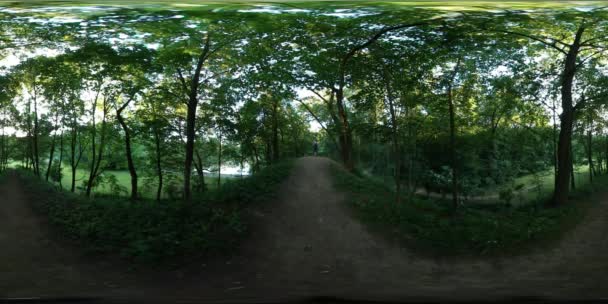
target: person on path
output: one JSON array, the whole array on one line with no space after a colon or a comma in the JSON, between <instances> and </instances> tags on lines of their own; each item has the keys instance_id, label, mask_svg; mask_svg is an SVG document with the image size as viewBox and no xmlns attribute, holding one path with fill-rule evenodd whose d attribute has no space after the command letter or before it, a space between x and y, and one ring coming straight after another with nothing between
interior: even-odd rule
<instances>
[{"instance_id":1,"label":"person on path","mask_svg":"<svg viewBox=\"0 0 608 304\"><path fill-rule=\"evenodd\" d=\"M318 155L318 144L317 140L314 140L313 143L313 155L316 156Z\"/></svg>"}]
</instances>

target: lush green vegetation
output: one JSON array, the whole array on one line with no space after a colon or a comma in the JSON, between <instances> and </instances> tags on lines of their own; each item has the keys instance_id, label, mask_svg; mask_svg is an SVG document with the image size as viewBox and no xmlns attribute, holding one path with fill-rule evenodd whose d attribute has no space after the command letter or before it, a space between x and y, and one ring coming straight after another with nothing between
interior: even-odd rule
<instances>
[{"instance_id":1,"label":"lush green vegetation","mask_svg":"<svg viewBox=\"0 0 608 304\"><path fill-rule=\"evenodd\" d=\"M373 229L422 252L443 256L466 255L486 255L515 254L527 251L534 245L536 249L542 244L547 244L558 239L569 229L582 220L589 207L595 204L589 197L594 188L600 190L608 184L608 177L604 176L594 185L586 184L580 187L573 195L573 202L560 208L547 208L546 203L550 195L538 197L522 205L512 205L504 202L491 204L474 202L465 203L456 212L445 199L429 199L416 195L405 204L396 204L394 190L382 183L364 176L351 174L338 167L333 167L336 187L350 194L346 200L348 204L356 210L356 215Z\"/></svg>"},{"instance_id":2,"label":"lush green vegetation","mask_svg":"<svg viewBox=\"0 0 608 304\"><path fill-rule=\"evenodd\" d=\"M277 187L288 175L292 166L292 161L285 161L278 164L270 166L250 177L225 183L220 189L206 193L191 204L175 201L162 201L148 200L135 204L127 199L118 199L114 196L100 196L90 199L80 195L62 192L52 185L40 180L27 171L21 171L20 175L35 209L48 216L52 224L56 225L64 235L80 241L91 250L101 252L117 252L136 261L148 263L164 261L170 258L189 258L213 254L227 254L237 248L240 240L248 233L249 219L245 210L253 205L268 201L274 197Z\"/></svg>"},{"instance_id":3,"label":"lush green vegetation","mask_svg":"<svg viewBox=\"0 0 608 304\"><path fill-rule=\"evenodd\" d=\"M327 2L323 4L289 1L285 3L209 2L202 6L164 1L103 6L87 1L75 6L48 6L43 2L15 5L0 11L0 29L4 34L0 51L0 171L16 165L69 194L62 203L61 192L54 192L42 209L72 236L100 242L101 247L127 243L126 253L145 259L184 254L195 249L221 249L220 238L228 249L243 230L240 211L279 183L283 170L282 161L311 154L314 142L322 155L338 160L350 172L364 172L368 181L340 175L339 186L354 194L352 201L368 222L380 222L437 247L455 251L498 251L557 233L583 210L568 202L574 191L598 184L608 173L608 42L608 9L595 3L499 2L489 1L476 5L461 0L443 6L435 1L415 3ZM540 202L550 202L553 208L545 208ZM113 227L112 219L124 219ZM252 173L252 178L233 177Z\"/></svg>"}]
</instances>

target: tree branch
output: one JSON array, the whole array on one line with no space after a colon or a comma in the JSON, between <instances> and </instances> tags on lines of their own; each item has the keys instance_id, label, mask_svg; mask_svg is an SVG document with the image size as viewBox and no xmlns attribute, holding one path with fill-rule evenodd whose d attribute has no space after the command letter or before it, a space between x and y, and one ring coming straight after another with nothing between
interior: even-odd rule
<instances>
[{"instance_id":1,"label":"tree branch","mask_svg":"<svg viewBox=\"0 0 608 304\"><path fill-rule=\"evenodd\" d=\"M186 93L190 91L188 88L187 83L183 75L181 68L177 68L178 77L183 88Z\"/></svg>"},{"instance_id":2,"label":"tree branch","mask_svg":"<svg viewBox=\"0 0 608 304\"><path fill-rule=\"evenodd\" d=\"M385 34L389 32L401 29L420 26L429 24L432 21L436 21L444 18L439 18L437 19L427 20L413 23L409 24L404 24L393 26L385 27L378 31L365 42L354 47L347 53L345 55L342 59L341 65L345 65L349 59L356 55L360 51L366 48L382 37Z\"/></svg>"},{"instance_id":3,"label":"tree branch","mask_svg":"<svg viewBox=\"0 0 608 304\"><path fill-rule=\"evenodd\" d=\"M567 53L564 48L557 46L558 43L563 45L565 47L570 47L570 45L564 42L554 38L542 36L534 36L522 33L504 30L497 30L497 32L524 37L535 41L540 42L545 45L551 47L560 52L566 55ZM549 42L544 39L552 40L554 42Z\"/></svg>"},{"instance_id":4,"label":"tree branch","mask_svg":"<svg viewBox=\"0 0 608 304\"><path fill-rule=\"evenodd\" d=\"M313 89L308 86L305 86L308 90L314 94L327 104L330 104L330 102L324 97Z\"/></svg>"},{"instance_id":5,"label":"tree branch","mask_svg":"<svg viewBox=\"0 0 608 304\"><path fill-rule=\"evenodd\" d=\"M332 135L332 134L326 127L318 117L307 104L303 101L297 98L293 98L297 101L303 106L321 127L332 139L332 141L335 146L335 147L339 147L338 143Z\"/></svg>"}]
</instances>

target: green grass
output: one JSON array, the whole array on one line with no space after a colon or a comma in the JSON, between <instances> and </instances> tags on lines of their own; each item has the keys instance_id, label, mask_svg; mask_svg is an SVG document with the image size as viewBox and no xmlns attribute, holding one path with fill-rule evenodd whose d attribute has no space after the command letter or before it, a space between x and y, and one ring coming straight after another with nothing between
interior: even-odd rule
<instances>
[{"instance_id":1,"label":"green grass","mask_svg":"<svg viewBox=\"0 0 608 304\"><path fill-rule=\"evenodd\" d=\"M141 177L141 172L138 177L138 186L141 197L150 199L155 198L156 194L156 185L157 187L156 178L148 187L145 183L146 179ZM106 175L113 175L116 179L119 185L128 191L130 191L130 173L126 170L107 170L103 172ZM103 195L110 194L121 196L128 196L128 193L115 193L114 194L109 184L102 184L94 188L94 193ZM69 189L71 186L71 169L67 166L62 166L62 184L65 189ZM76 187L82 186L82 182L88 179L89 171L81 168L76 170ZM217 188L217 177L205 176L205 181L209 190L213 190ZM224 183L232 177L222 176L221 182ZM166 193L163 191L163 198L168 198Z\"/></svg>"},{"instance_id":2,"label":"green grass","mask_svg":"<svg viewBox=\"0 0 608 304\"><path fill-rule=\"evenodd\" d=\"M519 185L523 185L523 189L515 192L513 200L510 203L514 205L524 205L533 201L549 199L553 193L554 181L554 172L552 168L543 171L537 172L538 180L535 179L535 174L527 174L516 178L511 181L504 184L488 187L478 190L472 195L473 199L465 201L465 204L473 203L474 204L498 204L503 203L497 193L506 188L514 188ZM589 169L588 165L574 166L576 187L588 187L589 183ZM376 176L365 173L359 173L374 182L384 184L389 188L394 189L394 185L393 176ZM420 199L425 199L427 194L420 194L416 196ZM480 196L486 197L491 196L491 198L480 198ZM446 198L449 198L450 194L446 194ZM406 184L402 187L406 188Z\"/></svg>"},{"instance_id":3,"label":"green grass","mask_svg":"<svg viewBox=\"0 0 608 304\"><path fill-rule=\"evenodd\" d=\"M155 177L150 184L146 184L146 177L143 177L141 171L138 175L138 188L140 196L145 199L156 199L156 190L157 184ZM111 175L115 177L119 186L123 187L126 191L130 191L130 173L126 170L105 170L103 175ZM93 189L93 195L111 195L128 197L128 192L117 193L113 192L109 184L103 183ZM76 192L82 192L83 182L87 180L89 175L89 171L79 167L76 171ZM62 188L68 190L71 188L71 168L66 163L62 167ZM217 176L206 176L205 177L206 188L211 191L217 189ZM232 179L241 179L228 176L222 175L220 184L224 184ZM22 163L16 162L9 162L9 168L20 168ZM167 193L163 190L162 199L168 199ZM165 177L165 185L168 185L167 175ZM46 168L46 164L44 164L43 168ZM181 182L181 175L179 177Z\"/></svg>"},{"instance_id":4,"label":"green grass","mask_svg":"<svg viewBox=\"0 0 608 304\"><path fill-rule=\"evenodd\" d=\"M37 178L28 171L23 170L19 171L30 202L37 211L47 216L52 224L64 235L81 243L86 249L98 252L116 252L137 262L154 263L196 258L210 254L228 254L238 247L240 241L249 234L249 219L245 212L249 206L269 200L274 196L279 185L290 173L293 161L286 161L279 164L268 167L250 177L228 181L219 188L194 198L191 203L167 200L159 202L151 200L142 200L134 203L120 197L100 195L90 199L78 194L62 192L54 185Z\"/></svg>"},{"instance_id":5,"label":"green grass","mask_svg":"<svg viewBox=\"0 0 608 304\"><path fill-rule=\"evenodd\" d=\"M494 204L503 203L497 194L502 190L508 188L514 189L518 186L523 188L521 190L515 191L511 204L518 206L525 205L531 202L542 200L547 200L553 195L554 182L555 178L553 168L532 174L528 174L518 177L507 183L483 189L482 195L492 195L496 197L489 199L476 199L472 202L476 204ZM588 164L574 167L574 175L576 187L580 187L585 188L589 186L589 169Z\"/></svg>"},{"instance_id":6,"label":"green grass","mask_svg":"<svg viewBox=\"0 0 608 304\"><path fill-rule=\"evenodd\" d=\"M393 190L383 183L348 173L335 166L332 170L335 178L335 186L348 194L347 202L355 211L356 216L371 228L412 248L435 255L447 256L515 254L530 249L539 244L548 244L561 237L563 233L578 223L592 204L588 199L592 189L599 189L608 184L608 176L598 177L594 185L584 184L579 186L572 196L573 201L565 206L550 208L545 206L544 201L539 200L520 206L508 206L504 204L473 204L462 206L455 213L449 202L438 200L426 200L416 197L412 200L397 204Z\"/></svg>"}]
</instances>

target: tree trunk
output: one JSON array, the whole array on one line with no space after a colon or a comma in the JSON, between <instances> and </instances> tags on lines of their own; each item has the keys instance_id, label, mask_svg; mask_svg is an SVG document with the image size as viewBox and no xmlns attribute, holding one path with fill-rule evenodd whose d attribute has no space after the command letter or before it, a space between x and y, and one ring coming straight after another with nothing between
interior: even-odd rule
<instances>
[{"instance_id":1,"label":"tree trunk","mask_svg":"<svg viewBox=\"0 0 608 304\"><path fill-rule=\"evenodd\" d=\"M456 144L455 109L453 97L453 83L458 71L460 64L460 57L457 62L450 80L449 80L447 92L448 102L449 119L450 137L450 157L452 176L452 204L454 208L458 208L458 185L459 185L457 168L456 149Z\"/></svg>"},{"instance_id":2,"label":"tree trunk","mask_svg":"<svg viewBox=\"0 0 608 304\"><path fill-rule=\"evenodd\" d=\"M34 117L33 140L33 162L35 174L40 178L40 173L39 152L39 140L38 136L39 130L37 97L36 82L34 81Z\"/></svg>"},{"instance_id":3,"label":"tree trunk","mask_svg":"<svg viewBox=\"0 0 608 304\"><path fill-rule=\"evenodd\" d=\"M392 91L390 86L388 73L385 69L384 73L385 79L384 78L386 93L387 95L385 99L388 104L391 122L391 133L393 148L393 156L395 168L394 171L394 179L396 195L396 203L400 203L401 199L401 173L400 175L401 167L401 156L398 135L399 137L398 124L397 117L394 104Z\"/></svg>"},{"instance_id":4,"label":"tree trunk","mask_svg":"<svg viewBox=\"0 0 608 304\"><path fill-rule=\"evenodd\" d=\"M91 140L92 157L91 162L89 173L89 179L87 180L86 195L89 198L91 191L95 174L96 152L96 125L95 116L100 89L98 88L93 104L92 110L92 114Z\"/></svg>"},{"instance_id":5,"label":"tree trunk","mask_svg":"<svg viewBox=\"0 0 608 304\"><path fill-rule=\"evenodd\" d=\"M272 158L273 164L277 162L279 158L279 150L278 127L278 99L275 97L273 97L272 106L272 112L273 110L272 117Z\"/></svg>"},{"instance_id":6,"label":"tree trunk","mask_svg":"<svg viewBox=\"0 0 608 304\"><path fill-rule=\"evenodd\" d=\"M590 124L587 133L587 155L589 170L589 179L590 183L593 183L594 166L593 162L592 139L592 124Z\"/></svg>"},{"instance_id":7,"label":"tree trunk","mask_svg":"<svg viewBox=\"0 0 608 304\"><path fill-rule=\"evenodd\" d=\"M570 186L573 191L574 190L576 189L575 180L574 161L574 157L571 158L570 167L570 179L571 177ZM572 144L571 142L569 146L570 154L573 155Z\"/></svg>"},{"instance_id":8,"label":"tree trunk","mask_svg":"<svg viewBox=\"0 0 608 304\"><path fill-rule=\"evenodd\" d=\"M60 148L59 153L58 172L59 186L62 191L63 191L62 176L62 168L64 144L63 141L63 129L60 134Z\"/></svg>"},{"instance_id":9,"label":"tree trunk","mask_svg":"<svg viewBox=\"0 0 608 304\"><path fill-rule=\"evenodd\" d=\"M219 143L218 162L218 174L217 185L217 189L219 189L221 184L221 174L222 156L222 133L220 128L219 137Z\"/></svg>"},{"instance_id":10,"label":"tree trunk","mask_svg":"<svg viewBox=\"0 0 608 304\"><path fill-rule=\"evenodd\" d=\"M51 143L49 159L46 174L45 179L48 183L50 173L52 168L52 165L54 154L56 139L56 134L54 134L52 138L52 142ZM58 124L58 118L59 114L57 111L55 119L55 126L59 125Z\"/></svg>"},{"instance_id":11,"label":"tree trunk","mask_svg":"<svg viewBox=\"0 0 608 304\"><path fill-rule=\"evenodd\" d=\"M204 175L204 170L202 158L197 148L195 151L196 161L194 161L194 165L199 177L199 187L198 191L202 193L202 192L206 191L206 187Z\"/></svg>"},{"instance_id":12,"label":"tree trunk","mask_svg":"<svg viewBox=\"0 0 608 304\"><path fill-rule=\"evenodd\" d=\"M52 138L50 150L49 154L49 158L46 172L45 176L45 180L48 182L50 174L51 173L53 160L55 148L56 139L56 135L55 134Z\"/></svg>"},{"instance_id":13,"label":"tree trunk","mask_svg":"<svg viewBox=\"0 0 608 304\"><path fill-rule=\"evenodd\" d=\"M606 144L605 151L605 165L606 163L605 170L606 168L605 173L608 174L608 134L606 135L605 146Z\"/></svg>"},{"instance_id":14,"label":"tree trunk","mask_svg":"<svg viewBox=\"0 0 608 304\"><path fill-rule=\"evenodd\" d=\"M158 184L156 196L156 200L159 201L161 200L162 191L163 183L163 176L161 162L161 148L160 143L161 143L159 131L155 128L154 133L155 139L156 161L156 169L158 177Z\"/></svg>"},{"instance_id":15,"label":"tree trunk","mask_svg":"<svg viewBox=\"0 0 608 304\"><path fill-rule=\"evenodd\" d=\"M77 169L76 157L75 152L76 154L77 134L77 130L75 126L74 122L73 122L70 146L71 153L70 157L71 175L71 192L74 193L75 191L76 169Z\"/></svg>"},{"instance_id":16,"label":"tree trunk","mask_svg":"<svg viewBox=\"0 0 608 304\"><path fill-rule=\"evenodd\" d=\"M556 180L556 186L553 198L553 205L559 205L564 204L568 201L568 197L570 190L569 183L572 167L571 169L572 155L570 149L574 117L574 113L572 91L572 86L577 68L577 57L579 52L581 40L585 28L582 24L577 31L574 41L569 48L565 61L565 65L563 73L561 77L561 87L562 109L559 138L558 143L558 171Z\"/></svg>"},{"instance_id":17,"label":"tree trunk","mask_svg":"<svg viewBox=\"0 0 608 304\"><path fill-rule=\"evenodd\" d=\"M190 201L191 197L191 179L194 150L196 114L198 102L198 92L200 84L200 76L203 65L209 54L210 48L210 40L209 35L207 35L203 49L197 61L197 63L189 88L179 69L180 80L183 84L184 88L188 90L187 116L186 121L186 139L184 173L184 197L185 201Z\"/></svg>"},{"instance_id":18,"label":"tree trunk","mask_svg":"<svg viewBox=\"0 0 608 304\"><path fill-rule=\"evenodd\" d=\"M4 119L5 111L4 111L2 120L0 120L2 123L0 126L1 132L2 132L0 136L0 171L4 171L6 169L5 162L5 147L6 143L5 128Z\"/></svg>"},{"instance_id":19,"label":"tree trunk","mask_svg":"<svg viewBox=\"0 0 608 304\"><path fill-rule=\"evenodd\" d=\"M187 140L186 145L186 149L184 173L184 199L188 201L191 197L191 175L194 150L195 130L195 126L196 110L198 102L194 96L194 100L191 99L188 105L187 121L186 126L186 136Z\"/></svg>"},{"instance_id":20,"label":"tree trunk","mask_svg":"<svg viewBox=\"0 0 608 304\"><path fill-rule=\"evenodd\" d=\"M93 119L93 129L92 133L93 147L93 155L90 174L86 190L86 196L90 197L93 185L99 174L100 165L103 158L103 154L105 145L106 125L106 118L108 110L107 102L108 97L104 95L103 106L103 112L101 125L99 147L98 151L96 151L95 146L95 124ZM95 101L95 105L97 104Z\"/></svg>"},{"instance_id":21,"label":"tree trunk","mask_svg":"<svg viewBox=\"0 0 608 304\"><path fill-rule=\"evenodd\" d=\"M342 82L339 88L335 91L336 97L336 104L338 111L338 115L340 122L340 137L341 155L345 168L349 171L353 171L355 166L353 157L353 153L352 149L353 145L352 140L352 133L344 104L344 95L343 88L344 84Z\"/></svg>"},{"instance_id":22,"label":"tree trunk","mask_svg":"<svg viewBox=\"0 0 608 304\"><path fill-rule=\"evenodd\" d=\"M120 108L116 112L117 119L122 128L125 133L125 151L127 159L128 169L130 174L131 182L131 194L130 198L132 202L138 199L138 179L132 155L131 142L131 138L129 129L122 115L122 111L127 107L131 100L129 100Z\"/></svg>"},{"instance_id":23,"label":"tree trunk","mask_svg":"<svg viewBox=\"0 0 608 304\"><path fill-rule=\"evenodd\" d=\"M556 108L555 99L553 99L553 106L552 110L553 114L553 154L554 176L554 188L557 188L557 175L558 169L557 138L557 125Z\"/></svg>"}]
</instances>

